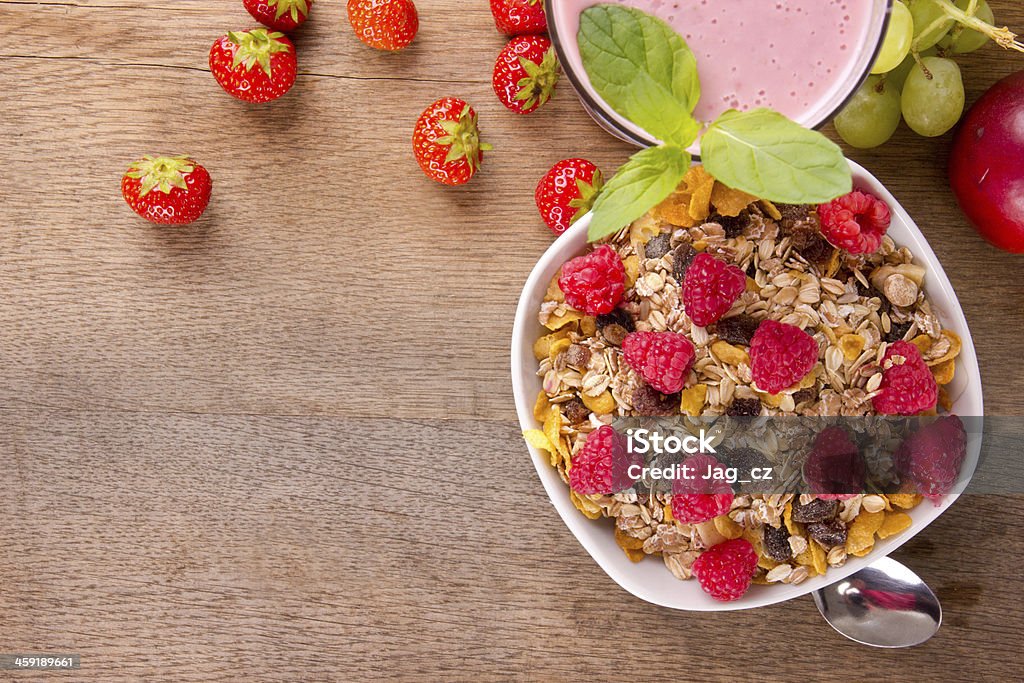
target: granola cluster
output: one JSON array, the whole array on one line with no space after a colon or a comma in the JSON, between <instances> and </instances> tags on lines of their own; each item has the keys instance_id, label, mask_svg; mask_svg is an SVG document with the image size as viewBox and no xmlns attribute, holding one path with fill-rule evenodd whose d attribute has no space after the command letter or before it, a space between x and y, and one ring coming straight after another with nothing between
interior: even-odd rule
<instances>
[{"instance_id":1,"label":"granola cluster","mask_svg":"<svg viewBox=\"0 0 1024 683\"><path fill-rule=\"evenodd\" d=\"M563 481L591 431L626 416L868 416L876 414L871 400L880 392L887 346L902 339L914 343L938 384L938 410L949 410L951 401L943 386L952 380L961 343L956 334L943 328L922 289L926 270L913 262L913 255L886 235L874 253L855 254L833 247L821 234L816 207L774 204L726 189L696 166L673 196L604 242L617 252L625 269L625 295L612 312L591 317L567 304L555 276L539 310L539 322L549 330L533 346L543 384L534 412L543 429L525 435L532 444L548 451ZM617 543L633 561L659 555L676 578L689 579L694 561L707 549L729 539L746 538L759 554L754 583L797 583L869 552L877 539L897 533L911 525L906 510L920 503L921 496L900 487L890 459L904 435L882 433L864 457L880 473L871 492L828 501L812 495L736 493L728 513L695 525L672 520L671 494L632 490L614 495L569 495L586 517L613 519ZM799 327L818 343L818 362L799 382L774 394L759 390L751 374L750 342L761 321L772 320ZM681 392L665 395L642 379L624 359L622 345L627 335L638 330L685 334L695 354ZM701 252L739 267L746 275L746 286L724 317L702 327L689 318L680 294L685 272ZM772 467L782 482L798 480L810 446L807 435L756 428L748 433L750 461ZM879 430L893 429L891 422L880 422Z\"/></svg>"}]
</instances>

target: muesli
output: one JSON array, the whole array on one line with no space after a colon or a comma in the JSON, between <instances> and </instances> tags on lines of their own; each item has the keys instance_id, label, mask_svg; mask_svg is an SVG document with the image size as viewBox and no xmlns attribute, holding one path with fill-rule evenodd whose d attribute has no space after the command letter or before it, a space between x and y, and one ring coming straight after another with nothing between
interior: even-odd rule
<instances>
[{"instance_id":1,"label":"muesli","mask_svg":"<svg viewBox=\"0 0 1024 683\"><path fill-rule=\"evenodd\" d=\"M856 190L825 205L778 205L729 188L695 165L674 193L631 225L592 245L587 254L567 262L551 282L537 316L548 333L536 340L534 351L543 385L533 413L543 429L526 431L527 441L549 453L577 508L590 519L613 519L615 539L633 562L657 555L678 579L696 576L711 596L728 601L740 597L751 583L798 583L870 552L875 542L910 527L908 511L926 496L938 501L952 483L948 472L920 465L930 447L954 453L942 466L960 468L965 438L958 418L940 418L930 434L892 434L887 446L860 453L838 426L819 434L817 440L785 442L776 431L751 432L750 460L771 468L782 482L814 477L808 459L823 451L868 461L882 477L857 493L750 493L739 490L653 492L614 479L612 461L622 457L622 445L610 424L628 416L663 416L681 420L714 417L933 415L951 409L945 387L953 378L961 345L956 333L943 329L924 292L925 270L886 234L890 212L882 201Z\"/></svg>"}]
</instances>

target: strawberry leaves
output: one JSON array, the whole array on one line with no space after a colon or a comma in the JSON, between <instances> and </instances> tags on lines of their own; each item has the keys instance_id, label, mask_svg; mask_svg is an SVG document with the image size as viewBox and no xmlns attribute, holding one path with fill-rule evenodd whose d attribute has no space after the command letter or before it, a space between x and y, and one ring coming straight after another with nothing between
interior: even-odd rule
<instances>
[{"instance_id":1,"label":"strawberry leaves","mask_svg":"<svg viewBox=\"0 0 1024 683\"><path fill-rule=\"evenodd\" d=\"M531 110L536 106L540 106L547 102L553 92L559 77L558 70L558 62L553 48L548 47L541 62L537 63L525 57L518 58L520 65L527 75L518 81L517 85L519 89L515 96L515 100L524 102L523 106L524 110Z\"/></svg>"},{"instance_id":2,"label":"strawberry leaves","mask_svg":"<svg viewBox=\"0 0 1024 683\"><path fill-rule=\"evenodd\" d=\"M264 28L258 28L249 31L241 32L231 32L227 33L229 41L238 46L235 50L232 68L236 68L241 64L249 72L257 63L268 77L272 77L272 72L270 58L272 54L290 51L289 45L279 40L285 35L280 32L269 32Z\"/></svg>"}]
</instances>

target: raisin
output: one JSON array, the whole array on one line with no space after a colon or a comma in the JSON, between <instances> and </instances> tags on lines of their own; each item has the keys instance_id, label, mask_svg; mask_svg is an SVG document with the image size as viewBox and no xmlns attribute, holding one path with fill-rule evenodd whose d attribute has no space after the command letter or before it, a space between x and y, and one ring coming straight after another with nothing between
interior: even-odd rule
<instances>
[{"instance_id":1,"label":"raisin","mask_svg":"<svg viewBox=\"0 0 1024 683\"><path fill-rule=\"evenodd\" d=\"M790 559L792 555L792 551L789 541L789 534L787 529L782 526L776 528L766 523L763 527L763 546L764 554L773 560L780 562L784 562Z\"/></svg>"},{"instance_id":2,"label":"raisin","mask_svg":"<svg viewBox=\"0 0 1024 683\"><path fill-rule=\"evenodd\" d=\"M621 346L625 338L630 333L627 329L620 325L616 324L610 324L601 328L601 332L606 341L614 346Z\"/></svg>"},{"instance_id":3,"label":"raisin","mask_svg":"<svg viewBox=\"0 0 1024 683\"><path fill-rule=\"evenodd\" d=\"M577 424L585 421L589 418L590 410L585 406L581 400L576 397L562 404L562 410L567 420L571 424Z\"/></svg>"},{"instance_id":4,"label":"raisin","mask_svg":"<svg viewBox=\"0 0 1024 683\"><path fill-rule=\"evenodd\" d=\"M807 531L812 539L827 548L844 544L847 539L847 529L841 520L836 519L830 522L818 523L812 523L807 525Z\"/></svg>"},{"instance_id":5,"label":"raisin","mask_svg":"<svg viewBox=\"0 0 1024 683\"><path fill-rule=\"evenodd\" d=\"M884 338L886 342L894 342L902 340L910 329L912 325L912 321L908 321L906 322L898 323L894 322L891 324L890 331L886 334Z\"/></svg>"},{"instance_id":6,"label":"raisin","mask_svg":"<svg viewBox=\"0 0 1024 683\"><path fill-rule=\"evenodd\" d=\"M645 257L648 259L659 259L670 251L670 233L662 233L648 241L645 247Z\"/></svg>"},{"instance_id":7,"label":"raisin","mask_svg":"<svg viewBox=\"0 0 1024 683\"><path fill-rule=\"evenodd\" d=\"M566 361L568 365L580 368L585 368L591 357L591 351L586 347L579 344L571 344L567 350L566 355Z\"/></svg>"},{"instance_id":8,"label":"raisin","mask_svg":"<svg viewBox=\"0 0 1024 683\"><path fill-rule=\"evenodd\" d=\"M796 249L807 262L820 267L828 263L832 255L834 248L826 239L819 235L813 235L808 238L803 247L795 247Z\"/></svg>"},{"instance_id":9,"label":"raisin","mask_svg":"<svg viewBox=\"0 0 1024 683\"><path fill-rule=\"evenodd\" d=\"M648 385L644 384L640 386L633 392L632 403L634 411L638 414L644 416L670 416L680 414L680 398L679 394L664 395Z\"/></svg>"},{"instance_id":10,"label":"raisin","mask_svg":"<svg viewBox=\"0 0 1024 683\"><path fill-rule=\"evenodd\" d=\"M745 209L735 217L716 215L711 216L708 221L720 224L725 232L726 238L734 238L740 236L749 227L754 223L753 218L749 210Z\"/></svg>"},{"instance_id":11,"label":"raisin","mask_svg":"<svg viewBox=\"0 0 1024 683\"><path fill-rule=\"evenodd\" d=\"M803 402L813 400L816 398L816 390L809 388L805 389L802 389L796 392L792 395L794 403L794 405L798 405Z\"/></svg>"},{"instance_id":12,"label":"raisin","mask_svg":"<svg viewBox=\"0 0 1024 683\"><path fill-rule=\"evenodd\" d=\"M839 503L835 500L814 499L806 505L802 505L797 501L793 503L792 512L792 519L797 522L804 523L812 523L825 522L834 519L838 511Z\"/></svg>"},{"instance_id":13,"label":"raisin","mask_svg":"<svg viewBox=\"0 0 1024 683\"><path fill-rule=\"evenodd\" d=\"M624 328L629 332L635 331L635 324L633 318L629 312L621 308L616 308L609 313L597 316L596 323L599 329L612 324L616 324Z\"/></svg>"},{"instance_id":14,"label":"raisin","mask_svg":"<svg viewBox=\"0 0 1024 683\"><path fill-rule=\"evenodd\" d=\"M722 340L734 344L749 346L752 339L760 323L758 320L747 314L742 314L722 319L716 324L713 331Z\"/></svg>"},{"instance_id":15,"label":"raisin","mask_svg":"<svg viewBox=\"0 0 1024 683\"><path fill-rule=\"evenodd\" d=\"M741 447L729 451L725 455L725 460L728 465L737 468L742 475L746 478L754 468L769 468L773 466L767 459L763 453L753 448L745 447Z\"/></svg>"},{"instance_id":16,"label":"raisin","mask_svg":"<svg viewBox=\"0 0 1024 683\"><path fill-rule=\"evenodd\" d=\"M673 251L673 274L678 283L682 284L686 271L697 254L696 250L688 244L682 244Z\"/></svg>"},{"instance_id":17,"label":"raisin","mask_svg":"<svg viewBox=\"0 0 1024 683\"><path fill-rule=\"evenodd\" d=\"M796 221L805 220L809 217L815 209L812 205L802 204L777 204L775 205L782 217L782 221Z\"/></svg>"},{"instance_id":18,"label":"raisin","mask_svg":"<svg viewBox=\"0 0 1024 683\"><path fill-rule=\"evenodd\" d=\"M735 417L756 416L760 414L761 410L761 404L760 400L755 398L749 399L738 398L733 400L732 404L726 409L726 415Z\"/></svg>"}]
</instances>

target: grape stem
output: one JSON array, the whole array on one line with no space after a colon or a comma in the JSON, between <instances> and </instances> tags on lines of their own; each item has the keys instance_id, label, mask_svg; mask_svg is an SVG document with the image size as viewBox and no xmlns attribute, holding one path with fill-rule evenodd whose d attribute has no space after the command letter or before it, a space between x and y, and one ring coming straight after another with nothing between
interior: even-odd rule
<instances>
[{"instance_id":1,"label":"grape stem","mask_svg":"<svg viewBox=\"0 0 1024 683\"><path fill-rule=\"evenodd\" d=\"M1004 49L1012 49L1017 51L1024 52L1024 44L1016 40L1017 35L1009 30L1006 26L996 27L960 9L948 0L930 0L936 5L948 16L940 17L934 21L919 35L923 36L933 30L938 29L948 18L952 18L965 28L972 29L987 36Z\"/></svg>"}]
</instances>

